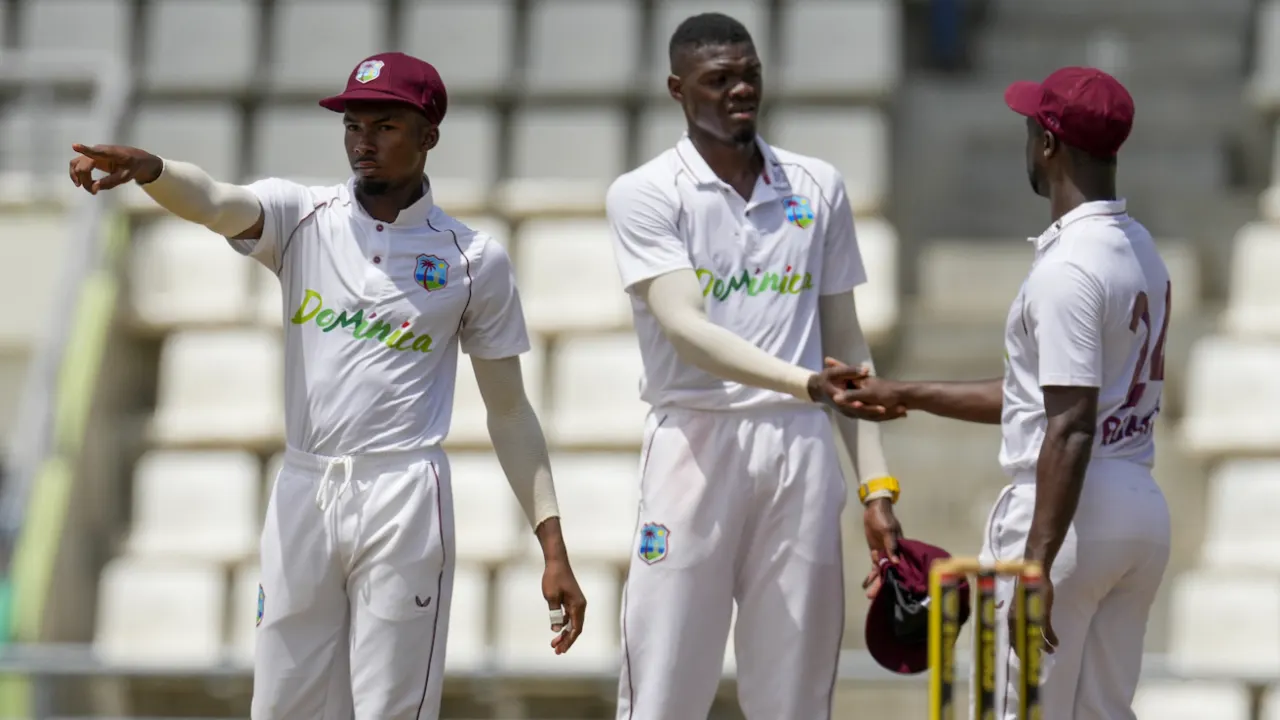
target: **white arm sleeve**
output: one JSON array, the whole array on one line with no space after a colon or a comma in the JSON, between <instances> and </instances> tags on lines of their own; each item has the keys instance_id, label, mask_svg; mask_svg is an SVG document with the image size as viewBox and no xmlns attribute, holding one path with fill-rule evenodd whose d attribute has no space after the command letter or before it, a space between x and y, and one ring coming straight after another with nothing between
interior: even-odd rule
<instances>
[{"instance_id":1,"label":"white arm sleeve","mask_svg":"<svg viewBox=\"0 0 1280 720\"><path fill-rule=\"evenodd\" d=\"M808 383L813 371L786 362L768 353L729 330L713 323L706 315L702 293L696 274L691 268L673 271L636 284L633 289L647 305L681 360L716 376L746 385L779 391L809 402Z\"/></svg>"},{"instance_id":2,"label":"white arm sleeve","mask_svg":"<svg viewBox=\"0 0 1280 720\"><path fill-rule=\"evenodd\" d=\"M1101 387L1103 317L1105 306L1105 291L1100 281L1075 263L1063 260L1043 262L1033 270L1026 283L1024 309L1039 351L1039 382L1041 386Z\"/></svg>"},{"instance_id":3,"label":"white arm sleeve","mask_svg":"<svg viewBox=\"0 0 1280 720\"><path fill-rule=\"evenodd\" d=\"M858 322L854 294L850 291L837 294L819 296L819 318L824 355L854 366L866 366L874 375L874 365L870 349ZM837 427L852 462L859 483L890 475L883 448L879 423L856 420L836 413ZM879 496L873 493L868 499Z\"/></svg>"},{"instance_id":4,"label":"white arm sleeve","mask_svg":"<svg viewBox=\"0 0 1280 720\"><path fill-rule=\"evenodd\" d=\"M487 410L488 427L496 455L507 479L534 530L548 518L560 516L544 433L524 389L520 362L517 356L495 359L483 359L473 355L472 363L477 383Z\"/></svg>"},{"instance_id":5,"label":"white arm sleeve","mask_svg":"<svg viewBox=\"0 0 1280 720\"><path fill-rule=\"evenodd\" d=\"M233 237L254 226L263 215L263 209L256 196L248 188L217 181L196 165L175 160L163 159L163 170L157 179L140 187L162 207L180 218L202 225L225 237Z\"/></svg>"}]
</instances>

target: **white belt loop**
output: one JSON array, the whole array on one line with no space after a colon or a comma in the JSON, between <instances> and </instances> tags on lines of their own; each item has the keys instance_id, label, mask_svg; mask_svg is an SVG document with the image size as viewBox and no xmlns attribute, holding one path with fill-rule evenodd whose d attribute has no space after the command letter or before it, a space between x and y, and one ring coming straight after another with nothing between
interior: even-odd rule
<instances>
[{"instance_id":1,"label":"white belt loop","mask_svg":"<svg viewBox=\"0 0 1280 720\"><path fill-rule=\"evenodd\" d=\"M350 456L344 456L340 458L331 458L326 465L325 469L317 485L316 503L318 508L323 512L345 492L351 487L353 475L353 463ZM329 494L330 474L338 465L343 467L343 479L336 492L331 498Z\"/></svg>"}]
</instances>

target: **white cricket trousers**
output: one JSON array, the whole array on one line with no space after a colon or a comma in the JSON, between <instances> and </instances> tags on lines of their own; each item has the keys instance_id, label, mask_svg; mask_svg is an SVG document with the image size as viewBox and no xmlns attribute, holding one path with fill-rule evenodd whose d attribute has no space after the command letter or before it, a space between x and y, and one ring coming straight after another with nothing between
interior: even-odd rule
<instances>
[{"instance_id":1,"label":"white cricket trousers","mask_svg":"<svg viewBox=\"0 0 1280 720\"><path fill-rule=\"evenodd\" d=\"M439 714L455 553L452 499L447 458L437 447L419 451L328 458L289 449L271 494L261 542L260 620L257 631L252 720L435 720Z\"/></svg>"},{"instance_id":2,"label":"white cricket trousers","mask_svg":"<svg viewBox=\"0 0 1280 720\"><path fill-rule=\"evenodd\" d=\"M617 711L618 720L707 720L720 681L735 600L738 612L734 639L740 704L747 720L829 720L845 611L840 518L847 492L827 414L816 407L772 407L735 413L656 408L648 417L643 450L638 530L622 602L623 657Z\"/></svg>"},{"instance_id":3,"label":"white cricket trousers","mask_svg":"<svg viewBox=\"0 0 1280 720\"><path fill-rule=\"evenodd\" d=\"M1134 720L1132 701L1139 678L1149 612L1168 563L1171 539L1170 516L1164 495L1146 466L1126 461L1101 459L1090 462L1074 521L1049 574L1055 589L1050 621L1060 643L1055 652L1042 657L1041 720ZM985 562L1022 559L1036 499L1035 471L1027 471L1004 489L994 506L987 527L981 559ZM1017 720L1019 659L1009 648L1007 624L1015 581L1001 577L997 586L998 620L997 671L996 717Z\"/></svg>"}]
</instances>

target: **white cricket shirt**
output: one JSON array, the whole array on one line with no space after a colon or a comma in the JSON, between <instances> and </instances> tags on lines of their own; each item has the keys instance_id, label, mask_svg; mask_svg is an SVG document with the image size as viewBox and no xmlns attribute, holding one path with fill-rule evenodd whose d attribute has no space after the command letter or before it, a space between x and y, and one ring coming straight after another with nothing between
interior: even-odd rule
<instances>
[{"instance_id":1,"label":"white cricket shirt","mask_svg":"<svg viewBox=\"0 0 1280 720\"><path fill-rule=\"evenodd\" d=\"M1035 468L1046 428L1042 386L1099 387L1097 430L1092 457L1130 460L1150 467L1154 460L1153 424L1160 408L1164 374L1164 354L1171 296L1169 273L1148 231L1126 213L1125 200L1087 202L1064 216L1034 241L1037 255L1008 315L1005 337L1006 348L1000 464L1010 474Z\"/></svg>"},{"instance_id":2,"label":"white cricket shirt","mask_svg":"<svg viewBox=\"0 0 1280 720\"><path fill-rule=\"evenodd\" d=\"M701 284L708 318L784 361L820 371L823 361L818 313L818 295L846 293L866 280L843 179L830 163L771 147L757 138L766 162L748 201L715 175L686 135L675 147L614 181L607 194L607 213L612 230L617 263L624 287L630 292L637 283L677 270L694 269ZM671 405L694 409L723 410L774 404L803 404L793 396L724 380L681 361L645 303L632 292L631 300L644 368L640 397L652 406Z\"/></svg>"},{"instance_id":3,"label":"white cricket shirt","mask_svg":"<svg viewBox=\"0 0 1280 720\"><path fill-rule=\"evenodd\" d=\"M495 240L460 223L434 205L430 190L389 224L370 217L355 199L352 182L332 187L308 187L274 177L250 185L265 211L263 236L257 241L231 241L234 248L262 263L278 275L282 284L285 334L286 435L289 446L310 453L331 456L417 449L441 443L449 433L459 350L489 360L519 355L530 347L509 255Z\"/></svg>"}]
</instances>

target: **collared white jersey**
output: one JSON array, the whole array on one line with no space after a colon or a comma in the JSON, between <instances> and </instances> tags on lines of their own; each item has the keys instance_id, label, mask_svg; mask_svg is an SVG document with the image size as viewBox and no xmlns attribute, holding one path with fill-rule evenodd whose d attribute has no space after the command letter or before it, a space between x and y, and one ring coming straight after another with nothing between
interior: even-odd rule
<instances>
[{"instance_id":1,"label":"collared white jersey","mask_svg":"<svg viewBox=\"0 0 1280 720\"><path fill-rule=\"evenodd\" d=\"M619 271L629 293L644 366L640 397L653 406L671 405L694 409L717 410L801 402L790 395L725 380L682 362L644 302L633 292L636 284L673 271L694 269L701 284L708 318L782 360L819 371L823 361L818 313L818 296L846 293L866 280L843 179L830 163L771 147L757 139L766 163L748 201L715 175L686 135L675 147L614 181L607 194L607 209Z\"/></svg>"},{"instance_id":2,"label":"collared white jersey","mask_svg":"<svg viewBox=\"0 0 1280 720\"><path fill-rule=\"evenodd\" d=\"M1165 366L1165 350L1172 290L1168 271L1147 229L1127 214L1125 200L1088 202L1068 213L1035 240L1036 254L1033 266L1009 312L1005 335L1006 349L1000 463L1008 474L1035 468L1047 425L1042 386L1099 387L1097 430L1092 457L1130 460L1151 467L1154 461L1153 425L1160 408Z\"/></svg>"},{"instance_id":3,"label":"collared white jersey","mask_svg":"<svg viewBox=\"0 0 1280 720\"><path fill-rule=\"evenodd\" d=\"M509 255L495 240L460 223L434 205L430 190L389 224L370 217L355 198L352 183L330 187L308 187L274 177L250 185L265 211L264 231L258 241L230 241L234 248L262 263L278 275L282 284L285 337L286 436L289 446L310 453L332 456L417 449L440 444L449 433L459 349L476 357L494 359L519 355L530 347Z\"/></svg>"}]
</instances>

